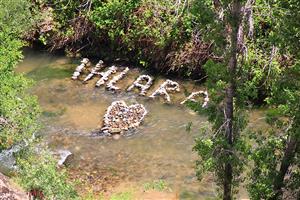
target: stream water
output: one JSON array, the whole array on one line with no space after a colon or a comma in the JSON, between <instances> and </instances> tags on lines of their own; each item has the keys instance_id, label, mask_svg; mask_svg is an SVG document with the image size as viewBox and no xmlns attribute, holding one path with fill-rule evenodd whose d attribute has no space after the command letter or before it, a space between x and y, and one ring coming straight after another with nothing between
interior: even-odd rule
<instances>
[{"instance_id":1,"label":"stream water","mask_svg":"<svg viewBox=\"0 0 300 200\"><path fill-rule=\"evenodd\" d=\"M36 83L31 92L38 97L43 112L41 120L43 125L41 132L52 150L58 150L65 149L70 151L74 154L67 162L68 171L71 178L81 180L79 192L84 193L91 191L97 193L109 193L118 192L128 188L137 188L142 190L144 184L156 180L162 180L169 185L170 190L178 199L199 199L214 198L216 194L213 179L208 175L201 183L196 179L194 166L197 156L192 150L195 138L201 134L200 129L207 121L205 117L195 113L178 103L185 98L184 91L193 92L201 88L192 82L176 80L180 83L182 92L172 96L173 104L165 104L160 100L151 100L147 98L138 96L136 92L126 93L125 89L135 80L138 75L147 73L134 68L130 70L129 74L117 84L123 90L118 93L112 93L102 88L94 88L96 78L85 84L79 81L73 81L69 78L80 61L63 56L29 50L25 52L25 59L16 70L35 80ZM92 137L90 133L100 127L107 107L115 100L124 100L127 104L140 103L144 105L149 112L141 126L131 135L117 139ZM152 93L166 78L162 77L156 77L155 81L148 94ZM189 123L192 129L187 133L186 128Z\"/></svg>"}]
</instances>

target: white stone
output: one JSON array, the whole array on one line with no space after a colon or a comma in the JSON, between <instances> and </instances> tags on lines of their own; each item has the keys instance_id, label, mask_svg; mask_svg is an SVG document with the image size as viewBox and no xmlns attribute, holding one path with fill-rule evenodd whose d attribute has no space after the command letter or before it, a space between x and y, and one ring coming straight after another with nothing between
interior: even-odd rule
<instances>
[{"instance_id":1,"label":"white stone","mask_svg":"<svg viewBox=\"0 0 300 200\"><path fill-rule=\"evenodd\" d=\"M127 90L128 91L130 91L135 87L141 90L140 95L146 95L147 90L150 88L153 83L153 79L148 75L142 75L138 77L134 82ZM145 85L144 86L141 82L143 81L147 81Z\"/></svg>"},{"instance_id":2,"label":"white stone","mask_svg":"<svg viewBox=\"0 0 300 200\"><path fill-rule=\"evenodd\" d=\"M79 77L81 73L85 68L90 66L90 62L88 58L84 58L81 62L82 63L78 66L76 68L72 76L73 81L74 80L78 79L78 77Z\"/></svg>"},{"instance_id":3,"label":"white stone","mask_svg":"<svg viewBox=\"0 0 300 200\"><path fill-rule=\"evenodd\" d=\"M104 68L104 64L103 66L104 62L101 60L99 60L99 61L94 68L93 67L89 75L85 78L83 82L87 82L89 80L95 75L99 75L100 74L99 70L100 71Z\"/></svg>"},{"instance_id":4,"label":"white stone","mask_svg":"<svg viewBox=\"0 0 300 200\"><path fill-rule=\"evenodd\" d=\"M120 80L123 79L126 74L128 73L129 69L127 66L119 75L113 77L113 79L107 84L106 88L109 90L119 90L120 88L114 85Z\"/></svg>"},{"instance_id":5,"label":"white stone","mask_svg":"<svg viewBox=\"0 0 300 200\"><path fill-rule=\"evenodd\" d=\"M164 97L167 102L171 102L171 99L169 94L167 93L170 92L178 92L180 91L180 87L178 83L174 81L167 79L169 80L167 80L159 86L159 88L149 97L151 98L155 98L157 96L164 96Z\"/></svg>"},{"instance_id":6,"label":"white stone","mask_svg":"<svg viewBox=\"0 0 300 200\"><path fill-rule=\"evenodd\" d=\"M202 105L203 108L207 107L209 101L208 92L206 91L204 91L200 90L202 91L193 92L183 101L179 104L183 104L187 102L188 101L198 102L195 99L195 97L200 95L204 95L204 103Z\"/></svg>"},{"instance_id":7,"label":"white stone","mask_svg":"<svg viewBox=\"0 0 300 200\"><path fill-rule=\"evenodd\" d=\"M109 70L105 72L101 72L100 75L102 76L96 83L96 87L101 87L99 86L104 85L107 80L108 80L110 75L116 73L117 71L117 67L113 65L114 66L112 66L108 69Z\"/></svg>"}]
</instances>

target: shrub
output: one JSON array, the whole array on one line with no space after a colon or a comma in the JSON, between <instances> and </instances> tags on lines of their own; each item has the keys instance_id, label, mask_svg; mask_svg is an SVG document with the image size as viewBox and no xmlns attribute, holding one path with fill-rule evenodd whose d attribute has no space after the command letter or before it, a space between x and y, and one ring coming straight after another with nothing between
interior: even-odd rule
<instances>
[{"instance_id":1,"label":"shrub","mask_svg":"<svg viewBox=\"0 0 300 200\"><path fill-rule=\"evenodd\" d=\"M62 169L58 171L57 168L57 162L53 158L50 153L45 150L37 154L32 150L27 149L25 154L21 154L22 156L18 159L17 164L18 162L19 172L17 177L17 181L22 186L29 192L38 194L46 199L79 199L73 185L67 182L67 176L65 170Z\"/></svg>"}]
</instances>

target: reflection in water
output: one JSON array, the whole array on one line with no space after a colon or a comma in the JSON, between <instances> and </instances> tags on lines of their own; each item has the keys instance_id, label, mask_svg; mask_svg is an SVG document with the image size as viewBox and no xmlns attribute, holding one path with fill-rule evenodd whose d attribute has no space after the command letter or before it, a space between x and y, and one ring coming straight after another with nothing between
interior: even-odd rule
<instances>
[{"instance_id":1,"label":"reflection in water","mask_svg":"<svg viewBox=\"0 0 300 200\"><path fill-rule=\"evenodd\" d=\"M72 60L63 56L55 56L50 54L30 51L25 56L25 60L18 66L17 71L26 74L38 82L31 92L38 96L43 112L42 120L45 126L41 133L45 135L46 140L53 149L69 149L75 156L67 163L72 178L80 178L91 189L97 192L110 192L115 190L120 184L141 185L146 182L161 179L169 183L172 190L177 193L184 199L202 199L206 197L215 197L213 180L208 177L199 184L195 176L194 163L196 156L192 150L194 139L199 133L200 127L207 121L204 117L197 115L179 104L185 97L184 92L171 96L174 105L163 104L158 100L150 100L145 97L139 97L136 92L129 93L123 92L142 73L137 69L131 69L127 76L116 85L122 89L121 93L114 94L104 89L104 87L98 88L94 87L96 79L91 80L88 84L83 84L79 81L72 81L70 77L79 60ZM123 100L129 105L135 103L144 104L149 113L141 127L137 129L133 135L116 140L107 138L103 139L91 136L91 131L101 127L103 116L107 107L115 100ZM191 82L183 82L179 81L182 91L196 91L202 89L195 85ZM147 94L151 94L165 79L157 78ZM187 134L186 129L187 124L192 124L192 130ZM87 188L81 188L85 193Z\"/></svg>"}]
</instances>

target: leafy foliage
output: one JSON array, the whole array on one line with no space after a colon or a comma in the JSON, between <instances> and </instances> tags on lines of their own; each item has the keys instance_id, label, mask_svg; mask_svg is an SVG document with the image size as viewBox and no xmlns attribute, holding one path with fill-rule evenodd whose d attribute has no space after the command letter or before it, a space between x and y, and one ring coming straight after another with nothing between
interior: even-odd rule
<instances>
[{"instance_id":1,"label":"leafy foliage","mask_svg":"<svg viewBox=\"0 0 300 200\"><path fill-rule=\"evenodd\" d=\"M32 26L35 20L31 9L32 4L26 0L8 0L0 2L0 93L0 117L6 122L0 125L0 153L3 149L7 149L15 145L25 143L30 146L35 144L33 137L39 127L38 120L40 112L36 97L29 95L28 90L33 83L22 75L16 74L14 71L15 66L22 58L21 48L26 44L21 39ZM57 171L56 164L50 154L45 152L38 154L34 151L34 147L27 148L22 150L27 152L19 155L18 163L19 171L17 178L22 186L24 186L28 191L37 190L41 190L43 195L47 199L76 199L76 193L71 185L66 182L66 176L64 172Z\"/></svg>"},{"instance_id":2,"label":"leafy foliage","mask_svg":"<svg viewBox=\"0 0 300 200\"><path fill-rule=\"evenodd\" d=\"M163 71L178 71L182 72L186 75L198 75L190 73L200 71L196 68L201 66L209 56L209 45L201 41L198 34L194 29L199 25L192 22L198 17L191 12L194 1L177 2L171 1L157 0L153 1L147 0L131 0L127 1L121 0L95 1L54 1L42 0L38 5L42 8L50 8L48 9L42 9L42 12L48 12L50 16L49 20L52 26L51 30L46 32L40 31L40 39L43 43L48 45L53 49L59 49L63 48L71 52L75 53L79 52L111 59L120 58L131 58L130 62L146 67L150 66ZM202 49L200 53L193 51L199 47Z\"/></svg>"},{"instance_id":3,"label":"leafy foliage","mask_svg":"<svg viewBox=\"0 0 300 200\"><path fill-rule=\"evenodd\" d=\"M157 181L148 182L144 184L144 189L145 191L152 190L159 191L161 192L169 189L169 187L167 183L163 180L155 180Z\"/></svg>"},{"instance_id":4,"label":"leafy foliage","mask_svg":"<svg viewBox=\"0 0 300 200\"><path fill-rule=\"evenodd\" d=\"M28 88L29 82L21 75L14 75L13 72L2 72L0 75L1 80L0 89L2 95L0 97L0 110L1 116L3 116L8 120L8 124L1 128L0 141L0 149L6 149L19 142L30 139L39 127L37 123L39 109L36 98L31 96L27 95L26 91Z\"/></svg>"},{"instance_id":5,"label":"leafy foliage","mask_svg":"<svg viewBox=\"0 0 300 200\"><path fill-rule=\"evenodd\" d=\"M19 161L18 159L19 172L17 181L29 192L34 190L42 192L43 196L47 199L78 199L77 193L74 189L74 187L67 182L67 177L66 173L62 168L59 172L57 169L57 163L49 153L47 150L43 150L37 155L33 149L28 148L24 154L20 156Z\"/></svg>"},{"instance_id":6,"label":"leafy foliage","mask_svg":"<svg viewBox=\"0 0 300 200\"><path fill-rule=\"evenodd\" d=\"M31 82L26 79L21 75L16 75L13 71L15 65L19 62L22 57L20 49L24 44L19 38L20 35L29 28L33 21L30 10L30 4L24 0L10 1L1 1L0 12L0 30L1 28L0 37L0 76L1 80L0 85L0 116L6 119L9 123L4 126L0 127L0 150L11 147L13 145L25 139L31 138L34 132L37 130L38 126L36 122L38 117L39 109L35 98L26 94L26 91L31 84Z\"/></svg>"},{"instance_id":7,"label":"leafy foliage","mask_svg":"<svg viewBox=\"0 0 300 200\"><path fill-rule=\"evenodd\" d=\"M227 7L225 4L233 1L227 1L222 5L223 13L223 17L214 13L219 13L220 5L213 5L206 1L197 3L198 8L206 10L203 15L210 16L207 18L204 17L199 23L205 27L203 37L215 41L214 52L225 59L218 62L210 60L204 66L208 78L206 84L209 89L210 97L210 104L207 110L209 121L212 122L212 130L206 130L204 136L196 140L196 144L194 148L200 156L197 164L198 176L201 178L205 172L210 171L216 175L218 185L222 188L225 181L225 167L229 162L232 167L233 173L233 183L235 187L243 179L242 175L249 158L255 163L255 167L250 176L251 182L249 188L250 195L255 199L267 199L275 196L274 187L279 181L278 177L279 171L278 167L284 158L287 143L291 138L284 134L278 134L278 124L269 138L257 137L257 133L252 133L245 130L247 123L247 118L246 109L252 106L256 99L262 102L265 100L272 105L278 105L268 97L275 96L276 91L281 95L276 96L287 100L287 96L293 96L292 98L299 100L291 94L296 94L286 88L282 88L284 80L283 75L291 76L283 67L283 63L275 45L279 40L275 33L278 28L278 21L274 20L272 15L264 8L270 4L263 1L257 1L253 8L255 13L253 23L255 28L254 38L248 38L241 34L243 38L238 40L240 46L238 53L240 55L235 72L229 71L227 62L229 57L230 45L227 37L231 32L226 23L231 20L230 13L231 6ZM229 84L234 84L234 92L233 105L234 107L232 123L234 137L232 145L228 144L225 132L226 120L225 106ZM281 115L288 110L298 110L298 105L294 99L291 109L287 109L288 106L287 101L283 101L279 108L284 109L275 112ZM248 144L248 135L254 136L255 140ZM212 32L215 31L219 33L214 35L206 34L207 30ZM242 27L251 31L250 25L243 24ZM255 144L255 148L251 148L250 144ZM289 116L295 116L295 112ZM287 92L285 96L283 91ZM225 31L221 31L222 27Z\"/></svg>"},{"instance_id":8,"label":"leafy foliage","mask_svg":"<svg viewBox=\"0 0 300 200\"><path fill-rule=\"evenodd\" d=\"M278 181L278 177L280 173L278 166L285 165L290 166L287 174L284 175L283 194L286 198L296 198L299 186L300 186L299 175L299 142L300 134L299 119L300 95L299 91L300 81L299 64L297 63L286 71L282 78L276 83L276 87L273 88L274 96L269 99L269 103L275 107L268 112L267 120L273 128L267 137L259 137L255 139L257 146L252 153L251 159L254 163L254 168L250 175L249 191L253 199L265 199L274 198L278 191L274 190L274 186ZM293 155L288 161L284 159L291 143L295 143L296 146L294 150L290 150Z\"/></svg>"}]
</instances>

